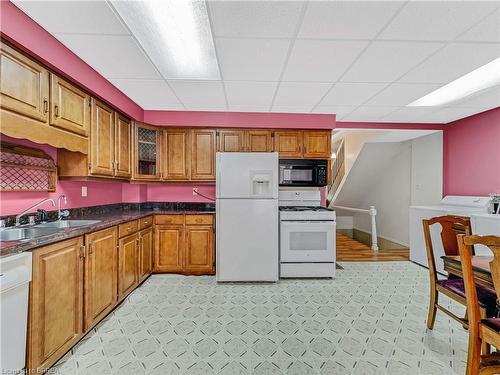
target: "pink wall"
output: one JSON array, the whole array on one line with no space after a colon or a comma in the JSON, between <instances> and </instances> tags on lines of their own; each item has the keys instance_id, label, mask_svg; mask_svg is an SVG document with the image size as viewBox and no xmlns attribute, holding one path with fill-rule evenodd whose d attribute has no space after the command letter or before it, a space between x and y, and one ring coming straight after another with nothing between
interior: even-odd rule
<instances>
[{"instance_id":1,"label":"pink wall","mask_svg":"<svg viewBox=\"0 0 500 375\"><path fill-rule=\"evenodd\" d=\"M53 198L55 201L59 195L64 194L67 196L68 204L62 207L70 208L109 204L122 202L121 184L112 182L86 182L62 181L57 184L56 193L32 192L4 192L0 193L0 216L16 214L34 204L45 198ZM88 197L81 197L81 186L87 186L88 190ZM39 208L50 210L55 209L48 203Z\"/></svg>"},{"instance_id":2,"label":"pink wall","mask_svg":"<svg viewBox=\"0 0 500 375\"><path fill-rule=\"evenodd\" d=\"M152 184L148 185L147 194L147 201L152 202L203 202L201 203L212 202L210 200L200 196L193 195L192 190L194 187L198 188L198 192L208 197L215 199L215 184L201 184L191 183L189 184Z\"/></svg>"},{"instance_id":3,"label":"pink wall","mask_svg":"<svg viewBox=\"0 0 500 375\"><path fill-rule=\"evenodd\" d=\"M147 190L148 186L145 184L136 184L122 183L122 203L139 203L147 201Z\"/></svg>"},{"instance_id":4,"label":"pink wall","mask_svg":"<svg viewBox=\"0 0 500 375\"><path fill-rule=\"evenodd\" d=\"M315 114L270 113L230 112L182 111L160 111L148 110L144 112L144 122L151 124L165 126L189 126L212 127L239 127L262 128L301 128L334 129L336 124L335 115Z\"/></svg>"},{"instance_id":5,"label":"pink wall","mask_svg":"<svg viewBox=\"0 0 500 375\"><path fill-rule=\"evenodd\" d=\"M500 107L463 119L447 124L444 131L444 195L487 195L493 192L500 193Z\"/></svg>"},{"instance_id":6,"label":"pink wall","mask_svg":"<svg viewBox=\"0 0 500 375\"><path fill-rule=\"evenodd\" d=\"M373 129L396 130L443 130L447 126L443 124L421 123L390 123L368 122L336 122L336 128L349 129Z\"/></svg>"}]
</instances>

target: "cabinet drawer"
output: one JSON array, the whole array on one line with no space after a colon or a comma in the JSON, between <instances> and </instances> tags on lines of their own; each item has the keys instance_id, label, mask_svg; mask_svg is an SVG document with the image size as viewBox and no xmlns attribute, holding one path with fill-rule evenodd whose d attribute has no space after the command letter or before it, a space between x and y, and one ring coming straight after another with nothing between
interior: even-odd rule
<instances>
[{"instance_id":1,"label":"cabinet drawer","mask_svg":"<svg viewBox=\"0 0 500 375\"><path fill-rule=\"evenodd\" d=\"M147 216L149 217L146 217L139 219L139 229L143 229L151 226L153 221L153 217L151 216Z\"/></svg>"},{"instance_id":2,"label":"cabinet drawer","mask_svg":"<svg viewBox=\"0 0 500 375\"><path fill-rule=\"evenodd\" d=\"M138 220L136 220L121 224L119 226L119 236L120 238L126 236L135 232L137 232L138 228Z\"/></svg>"},{"instance_id":3,"label":"cabinet drawer","mask_svg":"<svg viewBox=\"0 0 500 375\"><path fill-rule=\"evenodd\" d=\"M203 214L201 215L186 215L186 225L209 225L213 224L213 215L209 214Z\"/></svg>"},{"instance_id":4,"label":"cabinet drawer","mask_svg":"<svg viewBox=\"0 0 500 375\"><path fill-rule=\"evenodd\" d=\"M184 215L180 214L174 214L172 215L156 215L155 218L155 224L170 224L183 225L184 223Z\"/></svg>"}]
</instances>

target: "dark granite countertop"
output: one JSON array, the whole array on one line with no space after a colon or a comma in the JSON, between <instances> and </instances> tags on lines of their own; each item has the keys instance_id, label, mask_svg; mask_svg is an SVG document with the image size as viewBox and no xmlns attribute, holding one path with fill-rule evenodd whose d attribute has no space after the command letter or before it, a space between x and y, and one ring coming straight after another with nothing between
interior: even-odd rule
<instances>
[{"instance_id":1,"label":"dark granite countertop","mask_svg":"<svg viewBox=\"0 0 500 375\"><path fill-rule=\"evenodd\" d=\"M126 222L152 215L167 214L200 214L215 213L215 207L212 205L191 205L187 206L179 205L175 206L149 205L145 207L138 206L137 208L132 208L118 209L114 207L108 210L104 209L100 207L75 210L68 219L100 220L100 222L91 225L61 229L52 234L27 240L5 241L0 241L0 257L6 256L26 251L32 250L36 248L107 228Z\"/></svg>"}]
</instances>

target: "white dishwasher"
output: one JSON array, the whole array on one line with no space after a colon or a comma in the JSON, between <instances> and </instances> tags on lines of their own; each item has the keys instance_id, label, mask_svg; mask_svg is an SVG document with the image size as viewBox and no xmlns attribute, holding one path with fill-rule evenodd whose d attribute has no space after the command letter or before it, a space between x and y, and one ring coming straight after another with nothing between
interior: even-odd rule
<instances>
[{"instance_id":1,"label":"white dishwasher","mask_svg":"<svg viewBox=\"0 0 500 375\"><path fill-rule=\"evenodd\" d=\"M0 350L0 363L1 373L19 373L25 366L28 303L29 283L31 281L32 261L32 256L31 252L26 252L0 258L0 315L1 324L0 328L1 335L0 340L2 343Z\"/></svg>"}]
</instances>

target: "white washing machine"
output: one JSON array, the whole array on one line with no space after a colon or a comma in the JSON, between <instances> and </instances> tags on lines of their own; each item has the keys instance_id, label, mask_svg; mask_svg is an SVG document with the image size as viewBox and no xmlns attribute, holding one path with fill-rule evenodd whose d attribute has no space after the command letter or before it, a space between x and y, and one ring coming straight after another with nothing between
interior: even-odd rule
<instances>
[{"instance_id":1,"label":"white washing machine","mask_svg":"<svg viewBox=\"0 0 500 375\"><path fill-rule=\"evenodd\" d=\"M427 267L428 265L425 242L423 231L422 220L445 215L454 215L468 217L476 215L488 214L488 209L490 202L490 197L466 196L450 196L443 197L439 205L427 206L410 206L409 215L409 224L410 260ZM443 263L441 259L444 253L440 236L441 227L438 225L431 226L431 240L432 240L437 271L444 274ZM484 249L476 249L476 255L489 255L488 250Z\"/></svg>"},{"instance_id":2,"label":"white washing machine","mask_svg":"<svg viewBox=\"0 0 500 375\"><path fill-rule=\"evenodd\" d=\"M472 214L471 219L472 230L473 234L484 235L491 235L500 236L500 214ZM493 256L492 252L486 247L482 245L475 245L475 253L478 255L488 255Z\"/></svg>"}]
</instances>

